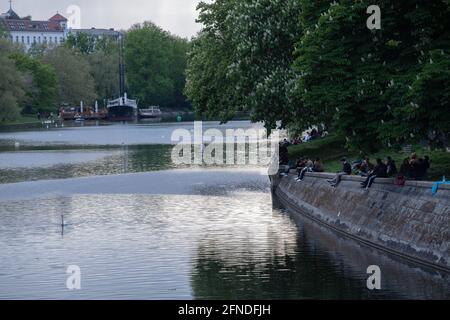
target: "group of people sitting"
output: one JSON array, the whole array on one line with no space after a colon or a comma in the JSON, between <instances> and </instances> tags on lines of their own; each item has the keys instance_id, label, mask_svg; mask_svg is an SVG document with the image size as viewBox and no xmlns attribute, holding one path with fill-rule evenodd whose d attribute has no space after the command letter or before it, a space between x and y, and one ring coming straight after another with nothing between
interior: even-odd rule
<instances>
[{"instance_id":1,"label":"group of people sitting","mask_svg":"<svg viewBox=\"0 0 450 320\"><path fill-rule=\"evenodd\" d=\"M306 142L312 141L319 138L323 138L327 136L328 136L328 132L324 130L319 129L319 130L314 128L310 131L306 132L303 136L298 136L294 137L290 142L287 143L294 145L298 145L302 144Z\"/></svg>"},{"instance_id":2,"label":"group of people sitting","mask_svg":"<svg viewBox=\"0 0 450 320\"><path fill-rule=\"evenodd\" d=\"M410 157L405 159L398 171L395 161L389 155L384 161L380 158L376 159L376 164L372 164L369 158L355 161L351 164L346 158L341 158L342 166L342 171L336 174L334 178L326 181L334 188L341 182L343 176L348 175L356 174L367 178L361 184L361 188L369 189L377 178L382 178L395 177L395 183L398 185L404 185L407 179L419 180L425 177L430 166L430 158L427 156L423 158L418 158L417 154L413 153ZM307 172L325 172L324 166L319 158L314 159L308 158L298 158L296 165L298 175L296 181L301 182Z\"/></svg>"},{"instance_id":3,"label":"group of people sitting","mask_svg":"<svg viewBox=\"0 0 450 320\"><path fill-rule=\"evenodd\" d=\"M298 176L296 180L297 181L301 181L303 180L306 173L307 172L323 172L325 171L324 166L321 161L320 158L315 158L317 159L313 160L310 158L299 158L296 165L298 172Z\"/></svg>"}]
</instances>

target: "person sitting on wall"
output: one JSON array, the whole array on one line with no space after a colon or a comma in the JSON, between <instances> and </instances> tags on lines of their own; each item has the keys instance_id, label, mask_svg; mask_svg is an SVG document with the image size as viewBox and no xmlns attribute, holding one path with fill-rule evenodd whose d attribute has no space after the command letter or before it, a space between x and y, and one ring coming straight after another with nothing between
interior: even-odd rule
<instances>
[{"instance_id":1,"label":"person sitting on wall","mask_svg":"<svg viewBox=\"0 0 450 320\"><path fill-rule=\"evenodd\" d=\"M386 178L387 176L387 166L383 163L381 159L377 159L377 164L374 168L370 173L365 181L361 183L361 187L364 188L368 189L370 188L377 177L382 178Z\"/></svg>"},{"instance_id":2,"label":"person sitting on wall","mask_svg":"<svg viewBox=\"0 0 450 320\"><path fill-rule=\"evenodd\" d=\"M398 174L395 180L395 184L399 186L404 186L406 182L406 179L409 178L410 174L410 169L409 158L405 158L401 166Z\"/></svg>"},{"instance_id":3,"label":"person sitting on wall","mask_svg":"<svg viewBox=\"0 0 450 320\"><path fill-rule=\"evenodd\" d=\"M316 159L313 166L313 172L316 172L321 173L325 171L324 166L321 161L320 158L316 158Z\"/></svg>"},{"instance_id":4,"label":"person sitting on wall","mask_svg":"<svg viewBox=\"0 0 450 320\"><path fill-rule=\"evenodd\" d=\"M287 145L285 143L281 143L279 149L279 157L280 161L279 164L282 165L287 165L289 160L288 151Z\"/></svg>"},{"instance_id":5,"label":"person sitting on wall","mask_svg":"<svg viewBox=\"0 0 450 320\"><path fill-rule=\"evenodd\" d=\"M367 156L363 161L360 167L359 174L362 176L368 176L370 172L374 169L374 165L371 163L369 158Z\"/></svg>"},{"instance_id":6,"label":"person sitting on wall","mask_svg":"<svg viewBox=\"0 0 450 320\"><path fill-rule=\"evenodd\" d=\"M352 173L352 168L350 164L347 160L346 158L341 159L341 160L343 167L343 168L342 172L337 173L334 179L328 180L327 181L332 187L336 187L341 182L342 178L342 176L347 175L351 175Z\"/></svg>"},{"instance_id":7,"label":"person sitting on wall","mask_svg":"<svg viewBox=\"0 0 450 320\"><path fill-rule=\"evenodd\" d=\"M301 157L299 159L298 157L296 164L296 168L299 170L303 169L306 165L306 161L305 158Z\"/></svg>"},{"instance_id":8,"label":"person sitting on wall","mask_svg":"<svg viewBox=\"0 0 450 320\"><path fill-rule=\"evenodd\" d=\"M415 167L415 176L416 180L422 180L426 178L428 171L430 167L430 160L428 156L423 157L425 158L420 158L418 159L418 163Z\"/></svg>"},{"instance_id":9,"label":"person sitting on wall","mask_svg":"<svg viewBox=\"0 0 450 320\"><path fill-rule=\"evenodd\" d=\"M302 181L306 172L313 172L314 164L312 160L308 158L307 157L305 167L299 171L299 172L298 176L296 180L297 182Z\"/></svg>"},{"instance_id":10,"label":"person sitting on wall","mask_svg":"<svg viewBox=\"0 0 450 320\"><path fill-rule=\"evenodd\" d=\"M420 174L420 162L418 158L416 153L412 153L409 159L410 173L409 177L414 180L418 180L417 179Z\"/></svg>"},{"instance_id":11,"label":"person sitting on wall","mask_svg":"<svg viewBox=\"0 0 450 320\"><path fill-rule=\"evenodd\" d=\"M428 173L428 169L429 170L431 166L431 162L429 156L425 156L424 159L424 163L423 166L424 164L425 177Z\"/></svg>"},{"instance_id":12,"label":"person sitting on wall","mask_svg":"<svg viewBox=\"0 0 450 320\"><path fill-rule=\"evenodd\" d=\"M393 177L395 174L396 176L398 172L395 161L389 156L388 156L385 161L385 162L387 169L387 176L389 177Z\"/></svg>"}]
</instances>

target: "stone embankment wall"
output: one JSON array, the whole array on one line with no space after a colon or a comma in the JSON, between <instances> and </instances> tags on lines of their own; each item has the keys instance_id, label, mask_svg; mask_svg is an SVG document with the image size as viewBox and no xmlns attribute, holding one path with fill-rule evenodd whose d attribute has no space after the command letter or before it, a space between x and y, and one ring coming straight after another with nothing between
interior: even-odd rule
<instances>
[{"instance_id":1,"label":"stone embankment wall","mask_svg":"<svg viewBox=\"0 0 450 320\"><path fill-rule=\"evenodd\" d=\"M431 194L433 183L409 181L404 187L396 186L391 179L377 179L371 189L367 190L361 188L360 183L364 178L353 176L343 177L342 183L336 188L332 188L325 179L334 178L333 174L308 173L302 182L295 182L296 175L292 172L287 177L271 176L272 190L283 204L289 209L304 215L341 233L380 249L403 257L407 259L445 271L450 273L450 186L446 185L440 187L436 195Z\"/></svg>"}]
</instances>

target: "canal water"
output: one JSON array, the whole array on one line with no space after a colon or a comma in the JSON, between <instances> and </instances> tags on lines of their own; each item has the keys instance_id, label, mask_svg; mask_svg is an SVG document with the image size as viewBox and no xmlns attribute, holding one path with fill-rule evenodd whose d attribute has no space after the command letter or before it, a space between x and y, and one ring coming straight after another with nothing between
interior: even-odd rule
<instances>
[{"instance_id":1,"label":"canal water","mask_svg":"<svg viewBox=\"0 0 450 320\"><path fill-rule=\"evenodd\" d=\"M178 124L89 125L58 128L0 132L0 299L450 299L450 281L448 275L414 265L341 236L306 219L285 211L272 197L268 178L260 168L252 166L177 166L170 161L173 144L170 140L173 130L181 128L193 130L193 123ZM382 272L382 289L377 292L367 289L367 267L378 264ZM69 266L79 266L81 290L71 290L67 288ZM203 126L220 130L253 127L249 122L233 122L224 126L210 122Z\"/></svg>"}]
</instances>

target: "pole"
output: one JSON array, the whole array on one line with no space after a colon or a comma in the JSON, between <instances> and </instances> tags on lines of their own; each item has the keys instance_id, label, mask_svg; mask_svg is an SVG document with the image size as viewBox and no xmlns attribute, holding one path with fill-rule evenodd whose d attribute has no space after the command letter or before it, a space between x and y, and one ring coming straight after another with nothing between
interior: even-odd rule
<instances>
[{"instance_id":1,"label":"pole","mask_svg":"<svg viewBox=\"0 0 450 320\"><path fill-rule=\"evenodd\" d=\"M119 51L119 85L120 97L124 97L125 87L125 75L124 56L124 45L123 34L119 33L118 41Z\"/></svg>"}]
</instances>

